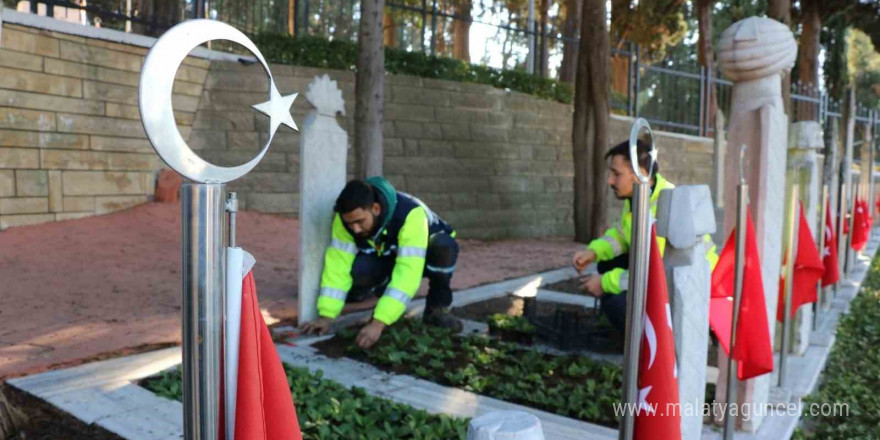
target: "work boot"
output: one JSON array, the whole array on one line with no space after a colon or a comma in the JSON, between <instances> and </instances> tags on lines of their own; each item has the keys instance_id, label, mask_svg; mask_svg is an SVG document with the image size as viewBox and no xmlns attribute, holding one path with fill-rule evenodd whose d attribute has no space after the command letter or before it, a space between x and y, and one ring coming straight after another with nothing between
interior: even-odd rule
<instances>
[{"instance_id":1,"label":"work boot","mask_svg":"<svg viewBox=\"0 0 880 440\"><path fill-rule=\"evenodd\" d=\"M437 309L425 310L423 317L423 322L428 325L451 330L457 333L462 331L463 325L460 320L451 315L448 309L444 308L439 308Z\"/></svg>"}]
</instances>

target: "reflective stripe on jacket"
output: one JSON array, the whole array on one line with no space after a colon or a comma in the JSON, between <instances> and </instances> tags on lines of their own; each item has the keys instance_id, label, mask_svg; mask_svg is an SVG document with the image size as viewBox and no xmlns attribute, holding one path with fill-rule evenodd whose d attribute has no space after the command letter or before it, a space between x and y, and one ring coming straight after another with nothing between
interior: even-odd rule
<instances>
[{"instance_id":1,"label":"reflective stripe on jacket","mask_svg":"<svg viewBox=\"0 0 880 440\"><path fill-rule=\"evenodd\" d=\"M594 251L597 256L597 261L606 261L614 258L629 251L632 229L632 213L630 200L625 199L620 221L606 231L603 236L590 242L587 248ZM616 268L602 274L601 284L604 292L613 294L617 294L627 289L628 285L628 269ZM652 216L656 216L657 203L661 191L674 188L673 184L657 173L656 182L649 203ZM705 256L713 270L718 259L715 246L712 242L711 237L707 235L703 238L711 244ZM657 236L658 246L662 255L665 250L665 238Z\"/></svg>"}]
</instances>

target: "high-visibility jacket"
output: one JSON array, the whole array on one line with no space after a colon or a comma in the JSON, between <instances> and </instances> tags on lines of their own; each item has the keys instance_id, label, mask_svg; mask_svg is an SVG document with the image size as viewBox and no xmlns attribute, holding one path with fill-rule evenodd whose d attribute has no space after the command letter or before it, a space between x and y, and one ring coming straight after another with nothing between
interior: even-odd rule
<instances>
[{"instance_id":1,"label":"high-visibility jacket","mask_svg":"<svg viewBox=\"0 0 880 440\"><path fill-rule=\"evenodd\" d=\"M443 231L454 236L452 228L418 199L408 194L396 191L386 179L377 176L368 178L366 182L373 186L382 209L381 225L373 237L363 239L354 237L337 212L333 220L331 245L326 251L317 308L320 316L335 319L341 312L353 283L351 272L357 253L376 254L381 258L393 258L395 262L390 281L375 308L373 317L389 326L401 317L420 286L426 262L428 239L431 234Z\"/></svg>"},{"instance_id":2,"label":"high-visibility jacket","mask_svg":"<svg viewBox=\"0 0 880 440\"><path fill-rule=\"evenodd\" d=\"M607 230L603 236L590 242L587 248L594 251L597 257L597 261L606 261L614 258L629 251L632 229L632 213L630 200L625 199L620 221L612 227ZM602 274L601 284L604 293L618 294L628 288L628 269L616 268ZM657 173L656 180L649 203L652 216L656 215L657 204L661 191L674 188L673 184ZM710 245L706 257L713 271L718 259L716 248L708 234L704 238ZM665 238L657 236L658 246L662 255L665 250Z\"/></svg>"}]
</instances>

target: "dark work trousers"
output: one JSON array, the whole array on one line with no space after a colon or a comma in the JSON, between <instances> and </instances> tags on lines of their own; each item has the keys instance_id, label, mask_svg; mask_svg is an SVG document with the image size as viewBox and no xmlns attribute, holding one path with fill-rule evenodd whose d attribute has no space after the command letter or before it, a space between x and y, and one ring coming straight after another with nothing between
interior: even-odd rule
<instances>
[{"instance_id":1,"label":"dark work trousers","mask_svg":"<svg viewBox=\"0 0 880 440\"><path fill-rule=\"evenodd\" d=\"M426 301L426 310L450 307L452 300L452 292L450 284L454 271L459 251L459 247L455 239L445 232L439 232L429 236L426 258L426 264L423 274L423 278L429 278L429 289ZM390 282L395 263L395 256L379 256L375 253L369 253L359 252L356 256L352 269L353 285L346 298L346 302L360 302L372 296L380 297Z\"/></svg>"},{"instance_id":2,"label":"dark work trousers","mask_svg":"<svg viewBox=\"0 0 880 440\"><path fill-rule=\"evenodd\" d=\"M625 290L617 294L613 294L607 293L601 297L601 309L612 324L616 328L622 333L625 333L627 300L627 291ZM598 273L602 274L616 268L628 269L629 261L628 253L625 253L613 259L597 263Z\"/></svg>"}]
</instances>

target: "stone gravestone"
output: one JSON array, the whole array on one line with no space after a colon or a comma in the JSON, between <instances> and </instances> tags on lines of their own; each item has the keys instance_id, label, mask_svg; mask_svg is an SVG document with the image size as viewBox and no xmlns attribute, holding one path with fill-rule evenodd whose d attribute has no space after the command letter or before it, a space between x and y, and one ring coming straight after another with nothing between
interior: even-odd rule
<instances>
[{"instance_id":1,"label":"stone gravestone","mask_svg":"<svg viewBox=\"0 0 880 440\"><path fill-rule=\"evenodd\" d=\"M681 186L660 192L658 203L657 234L667 239L663 260L666 269L676 353L681 407L682 440L700 440L703 423L702 406L704 402L709 338L709 305L711 285L711 267L705 255L711 244L703 239L706 234L713 234L716 229L714 209L709 187L705 185Z\"/></svg>"},{"instance_id":2,"label":"stone gravestone","mask_svg":"<svg viewBox=\"0 0 880 440\"><path fill-rule=\"evenodd\" d=\"M336 113L344 114L344 101L335 81L326 76L316 78L309 84L305 97L315 108L308 113L303 124L300 152L300 206L299 210L300 238L298 299L299 325L317 318L316 306L325 252L330 243L335 200L346 184L347 134L336 121Z\"/></svg>"},{"instance_id":3,"label":"stone gravestone","mask_svg":"<svg viewBox=\"0 0 880 440\"><path fill-rule=\"evenodd\" d=\"M788 118L785 113L782 98L781 75L793 66L797 53L797 45L789 28L783 24L769 18L751 17L735 23L721 35L718 56L721 70L734 82L726 156L725 189L725 207L736 207L736 186L739 180L740 146L747 145L746 170L752 216L755 221L756 240L762 264L762 270L769 325L773 334L777 302L778 287L782 258L782 245L785 192L786 150L788 135ZM768 403L771 375L765 375L740 384L738 395L740 404L747 403L754 409ZM719 351L719 374L716 395L720 402L726 394L726 355ZM742 422L742 429L753 432L758 429L766 412L758 412ZM725 209L725 237L736 224L736 209Z\"/></svg>"},{"instance_id":4,"label":"stone gravestone","mask_svg":"<svg viewBox=\"0 0 880 440\"><path fill-rule=\"evenodd\" d=\"M535 415L522 411L494 411L482 415L471 420L468 429L466 440L544 440L543 432L540 421Z\"/></svg>"},{"instance_id":5,"label":"stone gravestone","mask_svg":"<svg viewBox=\"0 0 880 440\"><path fill-rule=\"evenodd\" d=\"M824 147L824 142L822 129L819 123L814 121L803 121L792 124L789 139L788 166L788 176L795 182L799 184L800 192L800 199L803 203L806 219L811 228L812 236L816 236L817 228L824 227L824 223L819 221L822 199L822 165L819 153ZM799 308L792 324L791 339L791 352L797 355L804 355L809 345L809 338L812 328L813 311L810 303ZM777 324L780 331L782 324ZM823 246L824 242L818 245Z\"/></svg>"}]
</instances>

